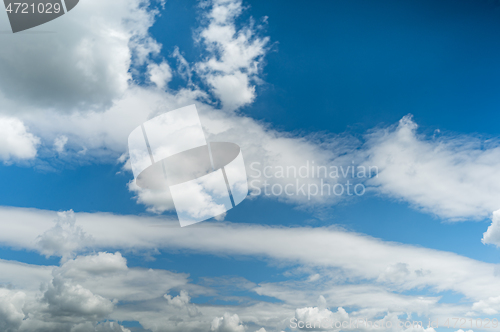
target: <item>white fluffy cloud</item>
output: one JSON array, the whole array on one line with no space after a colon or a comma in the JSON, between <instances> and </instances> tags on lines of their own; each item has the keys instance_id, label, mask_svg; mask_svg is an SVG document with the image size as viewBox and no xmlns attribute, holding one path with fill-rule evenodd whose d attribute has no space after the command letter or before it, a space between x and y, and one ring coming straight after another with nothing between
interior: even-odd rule
<instances>
[{"instance_id":1,"label":"white fluffy cloud","mask_svg":"<svg viewBox=\"0 0 500 332\"><path fill-rule=\"evenodd\" d=\"M500 296L492 296L494 297L490 297L487 299L478 301L473 304L472 310L478 314L491 315L489 316L498 314L500 308Z\"/></svg>"},{"instance_id":2,"label":"white fluffy cloud","mask_svg":"<svg viewBox=\"0 0 500 332\"><path fill-rule=\"evenodd\" d=\"M246 331L245 327L240 320L237 314L231 315L226 313L221 317L216 317L212 322L211 326L210 331L217 332L244 332Z\"/></svg>"},{"instance_id":3,"label":"white fluffy cloud","mask_svg":"<svg viewBox=\"0 0 500 332\"><path fill-rule=\"evenodd\" d=\"M191 297L189 296L187 291L183 290L181 290L179 295L174 297L170 296L172 295L165 294L164 297L167 301L169 305L179 310L186 311L187 311L189 317L193 317L201 315L196 305L190 303L191 299Z\"/></svg>"},{"instance_id":4,"label":"white fluffy cloud","mask_svg":"<svg viewBox=\"0 0 500 332\"><path fill-rule=\"evenodd\" d=\"M326 308L312 307L305 307L303 308L298 308L295 313L295 317L297 321L308 322L312 322L313 324L316 322L337 321L343 322L344 321L349 321L349 316L343 308L339 307L335 313Z\"/></svg>"},{"instance_id":5,"label":"white fluffy cloud","mask_svg":"<svg viewBox=\"0 0 500 332\"><path fill-rule=\"evenodd\" d=\"M19 291L15 291L3 288L0 288L0 330L7 332L12 332L17 331L25 317L23 310L22 310L25 302L26 294Z\"/></svg>"},{"instance_id":6,"label":"white fluffy cloud","mask_svg":"<svg viewBox=\"0 0 500 332\"><path fill-rule=\"evenodd\" d=\"M62 112L68 112L78 109L85 111L92 108L98 109L111 104L114 98L118 97L128 88L130 76L129 69L133 60L144 61L148 54L159 52L159 45L147 35L149 27L153 24L155 11L148 10L149 0L121 0L99 1L83 1L70 13L33 30L3 39L0 54L0 95L3 100L1 112L15 114L27 111L37 111L38 107L56 108ZM4 31L9 29L7 17L3 13L0 26ZM36 31L49 31L53 33L36 33Z\"/></svg>"},{"instance_id":7,"label":"white fluffy cloud","mask_svg":"<svg viewBox=\"0 0 500 332\"><path fill-rule=\"evenodd\" d=\"M188 69L188 76L198 75L197 81L215 82L217 95L225 96L222 101L227 111L226 100L230 100L232 110L253 100L254 88L251 84L257 77L268 39L259 37L251 24L237 31L233 22L243 9L241 1L215 1L204 8L203 27L198 30L197 36L207 48L208 57L199 63L188 64L177 50L177 58L183 60L184 65L174 73L167 62L161 59L158 63L151 60L151 55L157 56L162 46L147 34L157 12L153 6L159 2L144 0L128 0L124 3L117 0L103 1L92 0L81 4L70 13L42 27L56 32L49 34L19 34L14 38L9 38L0 52L1 65L0 96L2 103L1 114L14 114L30 126L47 146L54 145L56 153L66 148L65 160L78 159L108 162L114 160L127 151L127 136L135 127L156 114L194 103L202 103L212 110L207 92L189 82L177 91L163 91L174 74L183 76L183 66ZM146 78L158 88L138 84L131 75L141 75L137 65L147 66ZM223 38L218 37L212 32L214 25L230 33ZM1 23L6 26L9 22L5 19Z\"/></svg>"},{"instance_id":8,"label":"white fluffy cloud","mask_svg":"<svg viewBox=\"0 0 500 332\"><path fill-rule=\"evenodd\" d=\"M210 3L211 9L205 13L205 18L208 22L207 26L198 32L197 37L205 46L210 53L206 60L196 64L196 70L207 83L211 86L214 93L220 100L224 109L229 110L237 109L252 102L255 96L255 87L250 81L259 81L257 76L262 65L262 58L267 52L269 38L257 36L255 28L252 23L238 30L235 26L235 20L240 16L243 9L241 0L215 0Z\"/></svg>"},{"instance_id":9,"label":"white fluffy cloud","mask_svg":"<svg viewBox=\"0 0 500 332\"><path fill-rule=\"evenodd\" d=\"M89 290L83 287L79 284L73 284L68 282L61 278L57 277L52 280L47 290L44 294L43 301L48 304L48 310L52 316L64 318L69 317L77 317L83 319L88 319L96 321L105 317L113 311L113 303L99 295L95 295Z\"/></svg>"},{"instance_id":10,"label":"white fluffy cloud","mask_svg":"<svg viewBox=\"0 0 500 332\"><path fill-rule=\"evenodd\" d=\"M0 116L0 160L8 163L9 162L21 160L27 160L35 158L37 154L37 147L40 143L40 139L28 131L28 129L23 122L18 119L10 117Z\"/></svg>"},{"instance_id":11,"label":"white fluffy cloud","mask_svg":"<svg viewBox=\"0 0 500 332\"><path fill-rule=\"evenodd\" d=\"M236 109L243 105L251 103L253 101L255 92L255 87L249 87L249 80L247 75L240 72L234 74L217 76L208 78L208 82L213 88L214 93L221 99L224 105L231 109Z\"/></svg>"},{"instance_id":12,"label":"white fluffy cloud","mask_svg":"<svg viewBox=\"0 0 500 332\"><path fill-rule=\"evenodd\" d=\"M104 112L131 87L131 66L145 62L151 54L157 54L161 48L148 34L149 27L153 24L156 11L151 9L149 0L105 1L92 0L82 2L70 13L37 28L4 38L0 50L0 105L0 155L0 159L7 162L35 158L38 146L50 146L54 142L55 151L61 153L69 137L76 139L72 148L84 151L95 147L95 131L90 131L83 137L77 137L83 130L65 136L62 122L72 117L57 119L62 114L71 114L77 117L89 112ZM0 28L4 31L10 30L6 13L2 12L0 19ZM42 126L45 121L53 124L48 128ZM33 126L34 131L28 131L26 123ZM106 130L97 135L106 136Z\"/></svg>"},{"instance_id":13,"label":"white fluffy cloud","mask_svg":"<svg viewBox=\"0 0 500 332\"><path fill-rule=\"evenodd\" d=\"M79 256L66 262L59 267L49 266L45 267L0 261L0 269L5 272L0 279L0 285L6 283L8 287L0 287L0 326L3 331L15 332L26 331L79 331L128 332L119 324L107 321L113 314L117 305L123 301L140 305L146 300L156 300L176 287L186 287L196 294L203 293L203 287L188 286L187 275L160 270L129 268L125 259L118 253L99 252L85 256ZM189 303L190 298L185 290L180 295L170 300L174 308L184 307L187 318L199 315L195 305Z\"/></svg>"},{"instance_id":14,"label":"white fluffy cloud","mask_svg":"<svg viewBox=\"0 0 500 332\"><path fill-rule=\"evenodd\" d=\"M76 250L80 250L92 242L92 238L84 233L81 228L75 225L75 217L73 211L69 211L65 212L59 212L57 216L56 225L42 234L37 239L37 243L41 253L48 257L54 255L61 256L64 260L70 257Z\"/></svg>"},{"instance_id":15,"label":"white fluffy cloud","mask_svg":"<svg viewBox=\"0 0 500 332\"><path fill-rule=\"evenodd\" d=\"M149 79L160 89L164 89L172 77L172 71L170 67L167 62L163 62L159 64L154 63L150 63L148 66Z\"/></svg>"},{"instance_id":16,"label":"white fluffy cloud","mask_svg":"<svg viewBox=\"0 0 500 332\"><path fill-rule=\"evenodd\" d=\"M428 138L417 133L417 125L409 115L402 119L397 126L377 131L370 136L367 143L368 164L378 166L379 170L378 176L367 181L381 193L407 201L419 208L447 219L483 219L500 208L497 198L500 194L500 143L494 140L489 141L469 136L445 136L434 138Z\"/></svg>"},{"instance_id":17,"label":"white fluffy cloud","mask_svg":"<svg viewBox=\"0 0 500 332\"><path fill-rule=\"evenodd\" d=\"M483 235L482 242L486 244L492 244L498 246L496 247L500 247L500 210L498 210L492 213L492 222L485 233Z\"/></svg>"}]
</instances>

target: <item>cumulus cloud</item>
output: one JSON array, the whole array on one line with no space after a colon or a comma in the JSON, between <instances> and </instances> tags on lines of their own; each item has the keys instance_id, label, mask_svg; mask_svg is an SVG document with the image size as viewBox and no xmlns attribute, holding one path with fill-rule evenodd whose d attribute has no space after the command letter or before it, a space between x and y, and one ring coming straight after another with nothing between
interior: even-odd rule
<instances>
[{"instance_id":1,"label":"cumulus cloud","mask_svg":"<svg viewBox=\"0 0 500 332\"><path fill-rule=\"evenodd\" d=\"M249 80L247 75L237 71L237 73L233 74L210 77L207 80L212 87L214 92L220 99L225 106L231 109L236 109L243 105L251 103L255 96L255 86L249 86Z\"/></svg>"},{"instance_id":2,"label":"cumulus cloud","mask_svg":"<svg viewBox=\"0 0 500 332\"><path fill-rule=\"evenodd\" d=\"M0 330L7 332L12 332L17 331L25 317L23 310L24 302L25 304L26 295L24 292L11 290L3 288L0 288Z\"/></svg>"},{"instance_id":3,"label":"cumulus cloud","mask_svg":"<svg viewBox=\"0 0 500 332\"><path fill-rule=\"evenodd\" d=\"M0 159L5 163L20 160L27 160L35 158L37 154L37 148L40 143L40 139L28 131L28 129L22 121L16 118L10 117L0 116Z\"/></svg>"},{"instance_id":4,"label":"cumulus cloud","mask_svg":"<svg viewBox=\"0 0 500 332\"><path fill-rule=\"evenodd\" d=\"M92 238L83 231L80 227L75 225L75 216L73 211L67 211L57 213L56 225L42 234L37 239L37 243L41 253L48 257L54 255L61 256L64 260L73 255L75 251L83 249L84 247L92 242Z\"/></svg>"},{"instance_id":5,"label":"cumulus cloud","mask_svg":"<svg viewBox=\"0 0 500 332\"><path fill-rule=\"evenodd\" d=\"M222 317L216 317L212 322L211 326L210 331L219 332L244 332L246 331L245 327L240 320L237 314L231 315L229 313L225 313Z\"/></svg>"},{"instance_id":6,"label":"cumulus cloud","mask_svg":"<svg viewBox=\"0 0 500 332\"><path fill-rule=\"evenodd\" d=\"M171 290L178 287L187 288L196 293L203 293L203 288L189 285L187 275L161 270L129 268L125 259L119 252L113 254L104 252L95 254L80 256L65 262L60 267L30 265L12 262L0 261L0 269L5 272L0 278L0 285L8 282L8 287L0 287L0 325L3 331L15 332L26 331L62 331L67 332L82 331L125 332L130 331L116 322L112 317L118 305L124 302L142 305L146 301L156 301ZM196 306L191 303L187 291L182 290L178 296L171 298L166 297L171 312L177 312L192 318L200 315ZM129 320L127 317L120 320Z\"/></svg>"},{"instance_id":7,"label":"cumulus cloud","mask_svg":"<svg viewBox=\"0 0 500 332\"><path fill-rule=\"evenodd\" d=\"M42 289L41 297L37 292L30 291L24 300L23 313L29 319L23 319L21 331L37 330L43 327L47 330L70 331L92 331L101 328L105 331L120 331L121 326L115 323L109 326L99 320L106 319L114 321L137 320L145 328L154 332L189 331L203 332L212 328L218 331L254 331L263 326L266 331L285 329L291 318L310 320L322 318L336 319L351 318L369 318L373 320L381 320L375 317L385 316L382 320L391 320L395 324L404 319L398 317L405 313L414 312L431 317L453 317L472 312L473 307L479 309L478 305L470 306L465 304L440 305L437 298L403 295L393 292L385 286L374 284L367 285L360 279L359 285L342 285L342 279L331 277L346 273L344 268L330 270L323 268L323 273L329 281L314 285L308 280L296 284L292 281L276 283L263 283L255 287L246 283L240 287L248 291L254 289L257 294L273 297L280 300L274 303L253 301L246 305L233 306L229 305L192 304L187 289L195 294L214 295L212 291L188 283L187 276L166 271L129 268L121 253L100 253L77 257L64 263L59 267L52 267L53 278ZM343 309L333 312L327 308L339 303L360 309L348 315ZM0 268L18 276L25 275L24 269L13 273L14 267L9 267L0 261ZM16 277L10 276L14 288L23 288ZM168 295L170 289L181 289L177 296ZM312 302L320 302L318 307L304 306ZM32 274L31 285L38 279ZM128 276L132 270L135 276L132 280ZM495 305L490 299L483 297L491 305ZM39 265L30 269L43 269ZM484 314L476 310L474 315ZM8 294L12 297L17 290ZM242 252L231 250L238 255ZM312 265L303 261L304 266ZM20 299L25 298L21 292Z\"/></svg>"},{"instance_id":8,"label":"cumulus cloud","mask_svg":"<svg viewBox=\"0 0 500 332\"><path fill-rule=\"evenodd\" d=\"M238 30L235 26L235 20L243 11L242 1L238 0L215 0L203 4L211 8L204 14L204 20L208 23L198 31L197 37L205 46L209 54L206 60L196 64L196 70L211 87L213 92L220 100L225 110L234 110L252 102L255 96L255 87L250 81L258 81L257 75L262 66L262 60L268 49L269 37L260 37L256 32L253 22Z\"/></svg>"},{"instance_id":9,"label":"cumulus cloud","mask_svg":"<svg viewBox=\"0 0 500 332\"><path fill-rule=\"evenodd\" d=\"M109 1L84 1L69 14L34 29L33 31L53 31L49 34L33 34L27 33L17 38L4 39L0 55L0 96L5 101L1 111L5 113L14 113L40 111L45 107L50 108L56 107L59 112L69 112L77 109L81 110L96 109L111 105L113 99L119 97L128 87L128 82L131 78L129 69L133 61L144 62L148 55L159 51L159 46L148 34L149 27L153 24L156 11L148 10L149 0L133 0L124 2L117 0ZM0 23L3 30L8 30L8 21L3 19Z\"/></svg>"},{"instance_id":10,"label":"cumulus cloud","mask_svg":"<svg viewBox=\"0 0 500 332\"><path fill-rule=\"evenodd\" d=\"M313 324L316 322L323 322L325 327L327 321L333 322L338 321L342 322L345 321L349 321L349 316L345 310L341 307L338 308L337 312L333 312L326 308L321 309L318 307L306 307L297 309L295 313L295 317L297 321L308 322L312 322Z\"/></svg>"},{"instance_id":11,"label":"cumulus cloud","mask_svg":"<svg viewBox=\"0 0 500 332\"><path fill-rule=\"evenodd\" d=\"M53 157L63 158L65 162L86 161L111 162L126 151L126 139L130 126L119 124L128 118L135 125L137 116L143 121L152 109L129 101L119 102L132 94L131 90L137 87L137 66L149 65L152 83L163 85L168 81L169 67L166 63L154 64L149 57L157 55L161 47L149 34L148 30L153 24L158 11L154 8L162 2L154 0L106 1L91 0L81 4L70 14L12 38L6 39L0 53L0 98L2 119L0 123L0 142L4 151L0 150L0 159L33 159L36 155L36 146L40 144L43 151L37 155L50 164ZM120 106L129 102L131 111L140 113L134 117L122 109L112 111L116 103ZM8 20L1 20L0 25L8 30ZM5 117L14 115L20 120L14 120ZM4 140L15 141L17 145L8 144ZM32 134L27 133L28 125ZM149 99L143 95L142 101Z\"/></svg>"},{"instance_id":12,"label":"cumulus cloud","mask_svg":"<svg viewBox=\"0 0 500 332\"><path fill-rule=\"evenodd\" d=\"M486 244L492 244L498 247L500 247L500 210L499 210L492 212L492 222L485 233L483 233L482 243Z\"/></svg>"},{"instance_id":13,"label":"cumulus cloud","mask_svg":"<svg viewBox=\"0 0 500 332\"><path fill-rule=\"evenodd\" d=\"M52 316L63 317L67 316L93 320L96 321L104 317L113 311L113 303L99 295L95 295L89 290L78 284L72 284L58 277L55 277L47 290L44 294L43 301L48 304L48 310Z\"/></svg>"},{"instance_id":14,"label":"cumulus cloud","mask_svg":"<svg viewBox=\"0 0 500 332\"><path fill-rule=\"evenodd\" d=\"M158 88L163 89L165 88L172 77L172 71L170 67L167 62L163 62L159 64L153 63L148 64L148 68L149 78L151 82L155 84Z\"/></svg>"},{"instance_id":15,"label":"cumulus cloud","mask_svg":"<svg viewBox=\"0 0 500 332\"><path fill-rule=\"evenodd\" d=\"M201 314L198 309L196 305L190 303L191 297L189 296L187 291L183 290L182 289L180 293L178 296L172 297L171 295L165 294L164 297L167 301L169 305L181 310L186 310L189 316L193 317L197 316Z\"/></svg>"},{"instance_id":16,"label":"cumulus cloud","mask_svg":"<svg viewBox=\"0 0 500 332\"><path fill-rule=\"evenodd\" d=\"M14 112L30 125L43 141L54 142L55 151L59 152L64 141L73 143L67 149L68 157L109 162L127 151L127 137L131 130L156 114L194 103L202 103L210 110L214 109L206 91L189 82L175 91L162 91L174 75L183 76L183 71L187 70L186 77L197 75L197 82L210 81L217 85L217 93L232 99L231 104L244 105L253 99L253 88L249 82L257 79L258 69L266 52L267 38L259 37L252 24L236 31L234 20L241 12L243 7L241 1L216 1L204 9L202 28L196 34L207 49L207 58L198 63L190 64L182 57L177 48L173 55L180 61L175 74L166 60L152 61L151 56L157 56L162 46L149 36L148 29L153 23L157 12L148 0L132 0L123 5L114 1L89 1L79 5L77 10L43 27L52 28L58 33L39 36L32 42L26 42L23 37L8 40L10 44L3 48L0 57L5 59L0 71L4 70L2 77L6 83L0 83L0 93L4 98L2 113ZM159 89L139 84L141 74L139 67L146 64L145 77ZM231 33L221 40L211 32L215 26ZM41 77L52 84L39 84Z\"/></svg>"},{"instance_id":17,"label":"cumulus cloud","mask_svg":"<svg viewBox=\"0 0 500 332\"><path fill-rule=\"evenodd\" d=\"M167 294L165 295L164 296L168 303L169 304L179 308L183 308L184 307L190 302L190 298L187 292L183 291L181 291L179 295L175 297L173 297Z\"/></svg>"},{"instance_id":18,"label":"cumulus cloud","mask_svg":"<svg viewBox=\"0 0 500 332\"><path fill-rule=\"evenodd\" d=\"M59 271L67 277L85 279L93 276L113 273L118 272L123 272L127 270L127 260L118 252L112 254L104 252L100 252L94 255L79 256L64 263L61 267Z\"/></svg>"}]
</instances>

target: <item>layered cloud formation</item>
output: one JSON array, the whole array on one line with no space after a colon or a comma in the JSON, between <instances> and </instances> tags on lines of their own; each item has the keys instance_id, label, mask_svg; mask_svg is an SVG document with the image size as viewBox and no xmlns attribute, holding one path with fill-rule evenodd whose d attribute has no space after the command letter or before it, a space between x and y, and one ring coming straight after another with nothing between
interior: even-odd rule
<instances>
[{"instance_id":1,"label":"layered cloud formation","mask_svg":"<svg viewBox=\"0 0 500 332\"><path fill-rule=\"evenodd\" d=\"M79 213L7 208L0 208L0 243L7 247L61 258L59 266L40 266L2 260L0 264L0 331L15 331L134 331L116 322L135 321L151 331L271 332L286 329L291 318L300 320L365 318L393 322L394 329L407 316L430 318L493 315L499 311L498 266L451 253L389 242L335 228L293 228L225 223L204 224L180 230L175 221L157 217L122 216L99 213ZM452 134L423 135L410 115L391 127L377 128L359 138L346 135L313 134L305 136L284 132L237 112L254 101L271 41L253 21L235 24L245 7L239 0L217 0L200 3L201 16L193 37L204 51L201 61L190 64L176 47L171 52L176 66L160 55L161 45L148 34L163 3L140 0L86 0L70 14L43 26L47 33L15 35L0 52L0 159L6 164L18 163L48 169L57 167L55 160L69 164L121 162L128 172L126 137L135 127L158 114L196 103L208 141L230 141L242 147L250 175L252 163L275 168L282 166L303 166L308 162L325 165L377 167L377 176L364 178L326 179L331 186L346 180L362 182L369 194L407 201L415 208L447 220L480 220L494 216L482 242L500 246L500 227L498 214L500 189L500 153L498 139ZM209 280L193 282L187 274L167 270L130 268L124 253L154 254L162 250L205 254L216 256L255 257L285 268L290 281L253 283L243 278L216 281L223 290L213 287ZM337 196L281 195L269 197L301 208L323 208L347 199ZM168 196L139 188L131 181L129 188L149 211L160 213L173 209ZM237 301L239 305L200 304L193 299L209 295L225 301ZM295 179L259 175L259 179L283 186L295 183ZM451 304L440 301L443 291L460 295L462 301ZM223 289L229 287L253 296L226 296ZM184 85L174 90L170 85L172 78L184 79ZM307 184L321 185L321 178L308 178ZM263 190L262 181L254 185Z\"/></svg>"},{"instance_id":2,"label":"layered cloud formation","mask_svg":"<svg viewBox=\"0 0 500 332\"><path fill-rule=\"evenodd\" d=\"M0 282L11 285L3 292L5 315L22 331L43 321L63 329L85 323L93 327L104 318L122 321L132 318L153 331L207 330L209 326L216 331L244 331L263 328L267 331L286 328L291 318L306 320L316 317L331 318L361 318L391 320L397 325L403 313L415 313L421 320L496 314L500 308L498 299L490 296L499 292L497 266L451 253L388 242L334 228L289 228L236 224L202 224L187 228L178 228L175 219L169 222L155 217L118 216L108 214L62 213L34 210L2 208L0 217L10 222L2 225L0 242L11 247L37 251L47 255L47 247L43 239L60 227L64 218L73 226L73 230L52 238L51 247L66 249L52 252L63 259L59 267L45 267L0 261L3 272ZM203 284L191 283L188 275L162 270L130 268L122 254L105 252L104 248L121 250L125 252L178 251L216 255L259 257L280 264L300 278L288 281L254 284L244 279L220 280ZM214 296L224 298L222 290L229 287L279 300L275 302L250 300L241 296L239 306L215 306L191 303L192 296ZM455 304L441 303L440 296L405 295L403 294L429 288L434 293L451 292L462 295L463 300ZM20 237L15 238L27 225L32 227ZM343 307L356 308L348 314ZM328 308L339 308L337 313L330 312ZM80 234L80 241L75 241L75 233ZM170 322L172 315L178 318L174 323ZM173 290L179 295L170 295Z\"/></svg>"}]
</instances>

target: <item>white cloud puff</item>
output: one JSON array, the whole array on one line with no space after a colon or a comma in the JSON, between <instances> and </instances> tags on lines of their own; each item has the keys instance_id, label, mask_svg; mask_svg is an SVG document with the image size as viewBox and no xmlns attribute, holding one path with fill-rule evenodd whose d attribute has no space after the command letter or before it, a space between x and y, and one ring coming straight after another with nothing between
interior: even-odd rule
<instances>
[{"instance_id":1,"label":"white cloud puff","mask_svg":"<svg viewBox=\"0 0 500 332\"><path fill-rule=\"evenodd\" d=\"M482 243L486 244L492 244L498 247L500 247L500 210L499 210L492 212L492 222L485 233L483 233Z\"/></svg>"},{"instance_id":2,"label":"white cloud puff","mask_svg":"<svg viewBox=\"0 0 500 332\"><path fill-rule=\"evenodd\" d=\"M213 92L220 100L225 110L235 110L252 102L255 96L255 86L249 82L258 80L257 75L262 64L262 58L267 52L267 46L269 42L269 37L259 37L252 23L236 31L235 20L243 10L242 2L238 0L215 0L204 4L212 7L205 13L205 20L209 22L204 28L199 30L197 38L203 42L210 54L207 59L196 64L196 70L212 88Z\"/></svg>"},{"instance_id":3,"label":"white cloud puff","mask_svg":"<svg viewBox=\"0 0 500 332\"><path fill-rule=\"evenodd\" d=\"M27 160L35 158L37 154L37 148L40 143L40 139L28 131L28 129L22 121L16 118L10 117L0 116L0 160L1 160L7 163L19 160Z\"/></svg>"},{"instance_id":4,"label":"white cloud puff","mask_svg":"<svg viewBox=\"0 0 500 332\"><path fill-rule=\"evenodd\" d=\"M114 306L112 302L99 295L94 294L89 290L78 284L73 284L59 277L55 277L44 294L43 301L47 303L50 314L57 317L75 317L88 319L96 321L106 316L112 312Z\"/></svg>"},{"instance_id":5,"label":"white cloud puff","mask_svg":"<svg viewBox=\"0 0 500 332\"><path fill-rule=\"evenodd\" d=\"M0 288L0 330L7 332L15 332L20 326L25 316L23 311L23 307L25 303L26 298L26 294L24 292L11 290L4 288Z\"/></svg>"},{"instance_id":6,"label":"white cloud puff","mask_svg":"<svg viewBox=\"0 0 500 332\"><path fill-rule=\"evenodd\" d=\"M90 245L93 239L83 231L80 227L75 225L75 216L73 211L67 211L65 212L58 212L56 221L56 225L42 234L37 239L37 244L40 250L40 252L48 257L54 255L61 256L65 260L73 255L77 250L81 250L86 246Z\"/></svg>"},{"instance_id":7,"label":"white cloud puff","mask_svg":"<svg viewBox=\"0 0 500 332\"><path fill-rule=\"evenodd\" d=\"M313 324L317 322L322 322L325 327L327 322L334 322L338 321L342 322L345 321L349 321L349 316L345 310L341 307L337 308L337 312L333 312L326 308L322 309L318 307L307 307L296 309L295 316L297 321L308 322L312 322Z\"/></svg>"},{"instance_id":8,"label":"white cloud puff","mask_svg":"<svg viewBox=\"0 0 500 332\"><path fill-rule=\"evenodd\" d=\"M116 309L117 304L123 301L140 305L146 301L155 301L175 287L189 287L186 275L160 270L129 268L121 253L100 253L84 256L80 256L66 262L59 267L47 267L0 261L0 268L3 272L0 278L0 285L7 284L7 287L0 286L0 328L8 332L53 331L73 332L77 331L128 332L130 331L114 321L112 316ZM190 302L190 296L183 290L178 297L170 298L169 306L172 310L192 318L200 315L196 306ZM51 272L52 276L49 281L47 277Z\"/></svg>"},{"instance_id":9,"label":"white cloud puff","mask_svg":"<svg viewBox=\"0 0 500 332\"><path fill-rule=\"evenodd\" d=\"M216 317L212 322L211 326L210 331L217 332L245 332L246 330L240 319L237 314L231 315L229 313L225 313L222 317Z\"/></svg>"},{"instance_id":10,"label":"white cloud puff","mask_svg":"<svg viewBox=\"0 0 500 332\"><path fill-rule=\"evenodd\" d=\"M149 78L151 82L155 84L158 88L163 89L167 86L168 82L172 79L172 71L170 67L167 62L163 62L159 64L153 63L148 64L148 68Z\"/></svg>"}]
</instances>

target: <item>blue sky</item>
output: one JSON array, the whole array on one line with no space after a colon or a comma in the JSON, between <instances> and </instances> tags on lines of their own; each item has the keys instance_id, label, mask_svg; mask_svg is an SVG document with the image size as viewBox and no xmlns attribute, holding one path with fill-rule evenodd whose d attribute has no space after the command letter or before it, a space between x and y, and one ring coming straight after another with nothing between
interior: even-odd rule
<instances>
[{"instance_id":1,"label":"blue sky","mask_svg":"<svg viewBox=\"0 0 500 332\"><path fill-rule=\"evenodd\" d=\"M500 144L497 127L500 80L500 4L496 1L255 1L217 0L205 2L172 0L165 2L83 0L71 13L27 32L1 35L4 45L0 51L0 173L4 189L0 193L0 331L182 331L251 332L292 331L289 320L348 320L362 317L396 324L407 319L498 318L500 293L498 274L500 236ZM250 164L299 167L310 161L327 166L376 166L377 177L325 179L330 184L358 181L367 191L361 196L255 195L253 188L247 199L220 218L181 228L170 196L135 186L126 140L133 129L156 115L195 103L208 140L233 142L240 145L249 179L253 179ZM295 179L269 178L271 185L295 184ZM7 16L2 14L0 30L10 31ZM404 331L456 331L460 329L426 328ZM319 179L309 178L300 181L317 184Z\"/></svg>"}]
</instances>

